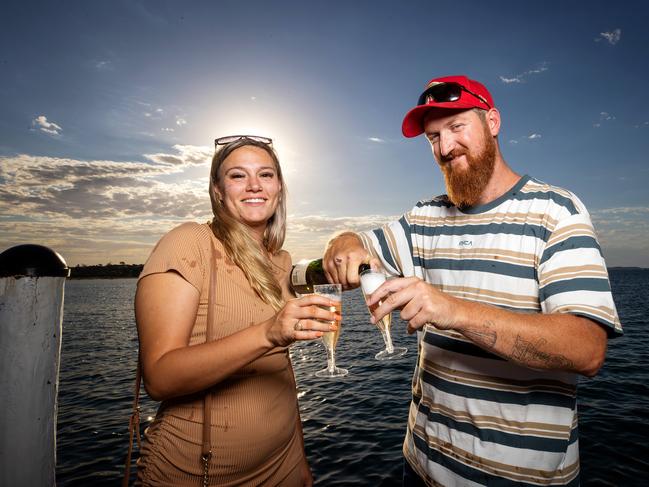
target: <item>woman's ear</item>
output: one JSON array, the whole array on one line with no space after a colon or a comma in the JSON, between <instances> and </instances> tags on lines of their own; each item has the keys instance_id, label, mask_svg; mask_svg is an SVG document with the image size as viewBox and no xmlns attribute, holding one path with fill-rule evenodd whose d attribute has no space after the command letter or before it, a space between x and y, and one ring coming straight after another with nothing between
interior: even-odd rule
<instances>
[{"instance_id":1,"label":"woman's ear","mask_svg":"<svg viewBox=\"0 0 649 487\"><path fill-rule=\"evenodd\" d=\"M213 193L215 200L222 203L223 199L222 196L217 188L216 184L213 184L211 190Z\"/></svg>"}]
</instances>

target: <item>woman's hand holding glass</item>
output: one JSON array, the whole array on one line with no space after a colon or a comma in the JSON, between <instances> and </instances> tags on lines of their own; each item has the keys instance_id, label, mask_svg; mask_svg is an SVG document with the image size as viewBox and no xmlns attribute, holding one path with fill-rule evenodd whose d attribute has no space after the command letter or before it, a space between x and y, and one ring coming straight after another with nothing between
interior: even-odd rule
<instances>
[{"instance_id":1,"label":"woman's hand holding glass","mask_svg":"<svg viewBox=\"0 0 649 487\"><path fill-rule=\"evenodd\" d=\"M265 323L266 329L266 336L271 345L280 347L287 346L298 340L311 340L321 338L325 332L336 331L340 325L341 315L329 310L335 307L335 303L330 299L320 295L312 294L289 300L279 312Z\"/></svg>"},{"instance_id":2,"label":"woman's hand holding glass","mask_svg":"<svg viewBox=\"0 0 649 487\"><path fill-rule=\"evenodd\" d=\"M340 332L339 328L338 330L323 334L322 341L327 353L327 367L315 373L316 377L333 378L342 377L348 375L348 370L336 366L335 351ZM339 284L322 284L313 286L314 294L329 298L333 301L333 305L330 311L337 311L337 314L342 317L342 286ZM340 327L342 322L337 325Z\"/></svg>"}]
</instances>

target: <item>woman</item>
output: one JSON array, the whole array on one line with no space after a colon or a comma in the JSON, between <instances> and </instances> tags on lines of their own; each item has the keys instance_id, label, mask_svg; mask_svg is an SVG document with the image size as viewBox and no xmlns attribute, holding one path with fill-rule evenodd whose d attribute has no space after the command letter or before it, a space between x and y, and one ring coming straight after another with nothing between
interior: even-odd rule
<instances>
[{"instance_id":1,"label":"woman","mask_svg":"<svg viewBox=\"0 0 649 487\"><path fill-rule=\"evenodd\" d=\"M286 190L278 160L269 139L251 136L235 136L218 139L211 169L209 190L214 217L210 224L185 223L170 231L157 243L139 278L135 304L143 376L149 397L162 401L155 420L147 429L138 464L138 483L145 485L202 485L205 477L210 485L258 485L305 486L313 484L310 469L305 456L294 378L287 347L297 340L312 340L339 326L314 320L339 321L341 317L323 308L333 304L326 298L313 295L293 300L289 289L290 255L281 249L285 233ZM206 341L210 282L213 290L210 336ZM203 410L209 400L211 426L203 433ZM201 446L207 436L212 456L201 461Z\"/></svg>"}]
</instances>

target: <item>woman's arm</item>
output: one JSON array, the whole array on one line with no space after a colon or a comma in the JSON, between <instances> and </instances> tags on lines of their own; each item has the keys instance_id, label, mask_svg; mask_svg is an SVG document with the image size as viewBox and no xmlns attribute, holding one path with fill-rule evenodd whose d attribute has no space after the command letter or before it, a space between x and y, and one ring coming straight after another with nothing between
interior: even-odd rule
<instances>
[{"instance_id":1,"label":"woman's arm","mask_svg":"<svg viewBox=\"0 0 649 487\"><path fill-rule=\"evenodd\" d=\"M332 330L336 326L314 320L340 320L339 316L320 307L333 305L326 297L312 295L290 301L272 318L245 328L225 338L189 347L189 341L199 305L199 291L174 271L146 276L140 280L135 299L135 309L140 345L140 354L146 390L154 400L162 400L193 393L203 390L221 381L273 348L279 346L287 346L297 340L309 340L319 338L323 332ZM302 331L296 331L293 327L301 319Z\"/></svg>"}]
</instances>

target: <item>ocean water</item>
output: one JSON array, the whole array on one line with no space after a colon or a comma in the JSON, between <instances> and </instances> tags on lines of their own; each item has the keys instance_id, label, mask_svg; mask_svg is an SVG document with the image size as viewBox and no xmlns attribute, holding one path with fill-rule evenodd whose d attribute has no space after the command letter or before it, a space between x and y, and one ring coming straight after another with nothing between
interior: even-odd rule
<instances>
[{"instance_id":1,"label":"ocean water","mask_svg":"<svg viewBox=\"0 0 649 487\"><path fill-rule=\"evenodd\" d=\"M335 380L320 379L313 376L326 362L324 350L318 342L296 345L292 351L307 453L317 486L400 486L402 462L401 448L409 403L411 377L416 357L416 338L406 334L404 324L397 319L393 326L395 345L408 347L408 354L395 362L378 362L373 355L384 347L380 335L369 320L359 291L344 294L343 307L344 324L337 350L338 364L350 370L347 377ZM59 486L119 486L128 442L128 420L132 403L134 374L138 347L133 314L134 279L70 280L66 282L59 396L57 447L57 482ZM610 341L606 363L596 378L582 380L579 387L580 430L582 486L646 486L649 465L649 270L625 270L611 269L611 280L614 296L625 330L625 337ZM144 394L141 401L143 426L154 417L157 405Z\"/></svg>"}]
</instances>

